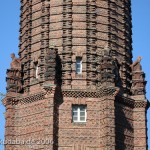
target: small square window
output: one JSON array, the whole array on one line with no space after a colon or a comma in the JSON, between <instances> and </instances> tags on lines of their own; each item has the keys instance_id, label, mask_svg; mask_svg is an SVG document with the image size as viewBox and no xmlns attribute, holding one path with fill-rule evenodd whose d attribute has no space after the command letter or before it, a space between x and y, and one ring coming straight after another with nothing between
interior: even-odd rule
<instances>
[{"instance_id":1,"label":"small square window","mask_svg":"<svg viewBox=\"0 0 150 150\"><path fill-rule=\"evenodd\" d=\"M82 122L80 123L85 122L86 122L87 114L86 109L86 105L73 105L72 108L72 118L73 122L80 122L78 123Z\"/></svg>"}]
</instances>

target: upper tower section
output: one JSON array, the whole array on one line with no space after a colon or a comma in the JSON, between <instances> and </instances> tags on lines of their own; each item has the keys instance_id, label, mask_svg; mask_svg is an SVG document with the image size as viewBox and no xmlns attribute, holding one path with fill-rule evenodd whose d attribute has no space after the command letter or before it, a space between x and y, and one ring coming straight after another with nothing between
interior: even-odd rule
<instances>
[{"instance_id":1,"label":"upper tower section","mask_svg":"<svg viewBox=\"0 0 150 150\"><path fill-rule=\"evenodd\" d=\"M20 40L19 49L20 47L19 54L23 72L23 84L24 92L29 92L41 86L45 81L46 62L45 57L47 57L47 52L54 48L57 56L53 56L56 61L55 69L49 69L49 72L53 72L56 80L55 83L59 84L64 89L96 90L101 83L98 70L102 57L104 49L111 49L111 56L117 64L120 81L116 84L121 88L123 93L130 94L131 82L131 69L130 65L132 64L132 40L131 36L132 34L131 27L132 29L131 20L131 4L130 0L21 0Z\"/></svg>"}]
</instances>

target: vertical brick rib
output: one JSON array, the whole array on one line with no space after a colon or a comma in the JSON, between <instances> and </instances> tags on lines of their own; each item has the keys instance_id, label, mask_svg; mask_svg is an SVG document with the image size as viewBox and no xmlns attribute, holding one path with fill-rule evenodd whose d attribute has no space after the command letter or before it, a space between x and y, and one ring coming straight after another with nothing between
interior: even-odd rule
<instances>
[{"instance_id":1,"label":"vertical brick rib","mask_svg":"<svg viewBox=\"0 0 150 150\"><path fill-rule=\"evenodd\" d=\"M97 30L96 29L96 0L87 0L87 13L86 17L88 18L86 18L87 24L87 53L86 51L87 61L86 65L87 69L86 68L87 72L87 88L95 89L96 87L96 58L95 60L96 56L96 52L97 48L96 43L97 38L96 35Z\"/></svg>"},{"instance_id":2,"label":"vertical brick rib","mask_svg":"<svg viewBox=\"0 0 150 150\"><path fill-rule=\"evenodd\" d=\"M29 87L28 87L30 83L30 71L29 67L30 69L31 55L31 35L32 29L31 31L32 27L32 1L24 1L22 0L21 3L21 15L20 26L21 24L20 31L20 43L19 45L20 49L19 54L21 58L23 66L24 80L24 90L25 92L29 92Z\"/></svg>"},{"instance_id":3,"label":"vertical brick rib","mask_svg":"<svg viewBox=\"0 0 150 150\"><path fill-rule=\"evenodd\" d=\"M44 56L45 56L47 51L48 51L50 47L49 45L50 31L50 24L49 26L50 22L50 2L44 1L42 2L41 11L41 24L40 29L41 27L40 31L41 31L40 35L41 33L41 38L40 43L41 41L40 50L40 55L38 65L40 70L39 71L40 82L43 82L45 78L44 77L45 70L44 65Z\"/></svg>"},{"instance_id":4,"label":"vertical brick rib","mask_svg":"<svg viewBox=\"0 0 150 150\"><path fill-rule=\"evenodd\" d=\"M108 1L109 7L109 46L112 51L113 55L113 57L117 59L119 63L120 67L120 74L122 82L122 84L121 86L124 93L125 94L129 94L130 96L131 80L131 76L130 72L131 72L130 66L132 62L132 52L131 54L132 46L132 39L131 37L132 33L131 28L132 30L131 19L131 3L129 0L119 1L110 0Z\"/></svg>"},{"instance_id":5,"label":"vertical brick rib","mask_svg":"<svg viewBox=\"0 0 150 150\"><path fill-rule=\"evenodd\" d=\"M62 77L63 81L62 84L63 88L71 88L71 75L72 67L71 69L72 57L72 0L64 0L63 3L63 43L62 60Z\"/></svg>"}]
</instances>

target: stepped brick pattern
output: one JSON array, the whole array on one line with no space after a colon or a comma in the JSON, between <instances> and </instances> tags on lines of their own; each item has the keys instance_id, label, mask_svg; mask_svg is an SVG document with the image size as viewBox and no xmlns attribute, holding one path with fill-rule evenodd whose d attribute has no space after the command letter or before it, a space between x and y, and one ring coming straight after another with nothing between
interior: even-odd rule
<instances>
[{"instance_id":1,"label":"stepped brick pattern","mask_svg":"<svg viewBox=\"0 0 150 150\"><path fill-rule=\"evenodd\" d=\"M147 120L146 115L149 103L146 97L146 88L145 74L142 70L140 57L134 62L132 62L132 34L131 11L131 0L21 0L20 29L19 58L12 54L12 61L10 67L7 71L7 75L6 79L7 85L7 93L5 98L3 99L3 103L6 108L5 119L6 119L5 132L5 140L9 142L5 146L5 150L101 150L147 150ZM87 116L85 122L74 122L72 112L73 106L86 106L86 112ZM76 68L77 58L81 58L82 68L82 73L77 73Z\"/></svg>"}]
</instances>

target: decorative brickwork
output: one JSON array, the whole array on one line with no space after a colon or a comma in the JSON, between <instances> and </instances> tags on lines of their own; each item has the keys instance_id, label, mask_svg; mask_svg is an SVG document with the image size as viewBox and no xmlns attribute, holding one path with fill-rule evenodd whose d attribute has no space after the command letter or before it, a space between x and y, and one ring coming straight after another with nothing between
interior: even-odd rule
<instances>
[{"instance_id":1,"label":"decorative brickwork","mask_svg":"<svg viewBox=\"0 0 150 150\"><path fill-rule=\"evenodd\" d=\"M7 69L7 79L6 77L7 85L7 90L8 92L12 92L17 93L22 92L23 89L22 85L23 87L22 82L23 84L22 77L22 72L20 59L15 57L15 54L11 54L12 60L11 64L11 68L9 69Z\"/></svg>"},{"instance_id":2,"label":"decorative brickwork","mask_svg":"<svg viewBox=\"0 0 150 150\"><path fill-rule=\"evenodd\" d=\"M143 71L142 70L141 63L140 65L141 57L137 57L139 58L131 65L132 71L132 82L133 80L132 85L132 94L135 95L145 95L146 91L145 90L146 83L145 79L145 75Z\"/></svg>"},{"instance_id":3,"label":"decorative brickwork","mask_svg":"<svg viewBox=\"0 0 150 150\"><path fill-rule=\"evenodd\" d=\"M18 140L24 143L10 143L5 145L5 150L96 150L147 150L147 137L146 114L149 104L145 96L146 92L145 88L146 84L145 77L140 64L141 56L134 62L132 62L132 47L131 0L39 0L21 0L20 31L19 58L16 58L14 54L11 55L12 59L10 67L7 71L7 92L6 96L3 100L6 110L5 116L6 120L5 140ZM74 121L74 116L78 118L78 122ZM74 112L74 106L79 109ZM80 57L80 63L76 62ZM79 66L80 72L76 71Z\"/></svg>"}]
</instances>

